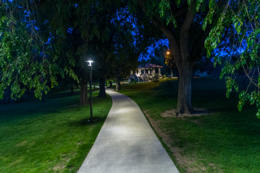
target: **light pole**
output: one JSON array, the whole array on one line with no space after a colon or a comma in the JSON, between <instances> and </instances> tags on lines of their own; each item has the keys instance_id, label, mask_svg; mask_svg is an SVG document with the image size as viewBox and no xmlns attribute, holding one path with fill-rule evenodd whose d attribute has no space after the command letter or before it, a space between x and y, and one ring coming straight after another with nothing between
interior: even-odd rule
<instances>
[{"instance_id":1,"label":"light pole","mask_svg":"<svg viewBox=\"0 0 260 173\"><path fill-rule=\"evenodd\" d=\"M165 53L168 55L172 54L171 53L169 50ZM171 68L171 79L173 76L173 70Z\"/></svg>"},{"instance_id":2,"label":"light pole","mask_svg":"<svg viewBox=\"0 0 260 173\"><path fill-rule=\"evenodd\" d=\"M92 113L92 63L95 61L89 60L87 61L85 61L89 63L88 66L90 66L90 114L91 118L89 119L92 119L93 118Z\"/></svg>"}]
</instances>

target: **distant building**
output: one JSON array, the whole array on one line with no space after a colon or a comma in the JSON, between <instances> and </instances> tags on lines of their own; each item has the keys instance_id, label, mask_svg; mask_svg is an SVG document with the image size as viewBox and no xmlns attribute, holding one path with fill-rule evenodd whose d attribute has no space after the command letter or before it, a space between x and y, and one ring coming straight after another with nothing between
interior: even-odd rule
<instances>
[{"instance_id":1,"label":"distant building","mask_svg":"<svg viewBox=\"0 0 260 173\"><path fill-rule=\"evenodd\" d=\"M151 79L155 76L153 75L159 74L157 75L161 76L161 68L163 68L163 66L155 65L156 64L152 64L148 63L150 64L146 64L143 66L139 66L139 67L136 71L132 71L131 69L129 79L130 82L133 79L139 82L143 82L153 80Z\"/></svg>"}]
</instances>

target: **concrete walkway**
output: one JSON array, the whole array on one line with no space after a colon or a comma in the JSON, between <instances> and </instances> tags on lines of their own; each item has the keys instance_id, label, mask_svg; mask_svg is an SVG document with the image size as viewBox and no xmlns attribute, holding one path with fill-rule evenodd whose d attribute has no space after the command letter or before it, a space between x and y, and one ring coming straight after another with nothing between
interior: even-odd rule
<instances>
[{"instance_id":1,"label":"concrete walkway","mask_svg":"<svg viewBox=\"0 0 260 173\"><path fill-rule=\"evenodd\" d=\"M112 107L104 124L96 140L87 157L78 172L81 173L178 173L177 169L165 150L144 116L138 105L130 98L122 94L115 92L111 89L107 89L106 92L112 97L113 103Z\"/></svg>"}]
</instances>

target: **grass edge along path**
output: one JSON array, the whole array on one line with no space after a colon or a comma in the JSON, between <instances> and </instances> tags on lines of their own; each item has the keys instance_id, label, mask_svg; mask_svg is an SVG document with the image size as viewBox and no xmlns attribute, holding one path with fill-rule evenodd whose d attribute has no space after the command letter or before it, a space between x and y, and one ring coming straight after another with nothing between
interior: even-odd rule
<instances>
[{"instance_id":1,"label":"grass edge along path","mask_svg":"<svg viewBox=\"0 0 260 173\"><path fill-rule=\"evenodd\" d=\"M225 93L226 90L224 81L213 78L201 78L193 80L193 106L196 108L204 108L213 112L212 114L196 117L179 118L171 117L162 117L161 113L167 110L172 109L177 105L177 81L163 81L159 86L155 87L154 83L142 83L134 85L122 85L122 89L120 92L130 97L138 104L169 154L173 160L180 172L229 172L244 173L259 172L260 166L260 158L259 154L260 148L260 122L255 115L257 109L253 106L246 105L242 112L237 111L237 102L238 100L237 93L232 93L229 99L226 98ZM173 155L171 149L178 149L179 154ZM164 134L160 133L153 123L155 123Z\"/></svg>"},{"instance_id":2,"label":"grass edge along path","mask_svg":"<svg viewBox=\"0 0 260 173\"><path fill-rule=\"evenodd\" d=\"M70 92L63 92L61 95L57 94L57 97L53 96L50 97L51 99L46 98L44 102L37 100L26 102L17 103L13 105L0 105L0 163L0 169L2 173L17 173L54 172L76 172L80 167L91 148L107 116L112 105L112 101L110 96L104 99L96 98L93 99L93 115L96 120L90 123L89 124L88 119L90 117L89 105L85 106L78 106L79 95L70 96ZM96 97L99 91L95 91L92 96Z\"/></svg>"}]
</instances>

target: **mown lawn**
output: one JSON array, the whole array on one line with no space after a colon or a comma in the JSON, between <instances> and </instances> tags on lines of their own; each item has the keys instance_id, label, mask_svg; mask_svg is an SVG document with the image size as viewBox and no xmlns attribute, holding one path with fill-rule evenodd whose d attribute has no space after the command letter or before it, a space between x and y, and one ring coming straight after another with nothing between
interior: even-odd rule
<instances>
[{"instance_id":1,"label":"mown lawn","mask_svg":"<svg viewBox=\"0 0 260 173\"><path fill-rule=\"evenodd\" d=\"M46 96L44 103L35 99L14 104L0 104L0 173L33 173L56 172L76 172L83 162L94 142L112 105L111 97L105 99L93 98L93 115L96 119L92 122L88 122L88 118L90 117L89 106L79 106L79 95L77 90L74 95L70 97L70 90L64 92L60 92L55 95ZM94 97L97 96L97 91L94 92Z\"/></svg>"},{"instance_id":2,"label":"mown lawn","mask_svg":"<svg viewBox=\"0 0 260 173\"><path fill-rule=\"evenodd\" d=\"M150 119L148 118L169 154L178 168L180 172L219 172L250 173L260 173L260 119L257 119L255 106L246 105L242 112L238 112L237 105L238 97L237 93L232 93L229 99L226 98L225 81L213 78L197 78L193 80L193 104L195 108L204 108L213 112L212 114L195 117L180 118L172 117L162 117L160 114L165 111L176 107L177 100L178 80L162 81L156 88L154 83L142 83L134 85L122 85L122 93L127 95L137 102L141 109L149 115Z\"/></svg>"}]
</instances>

